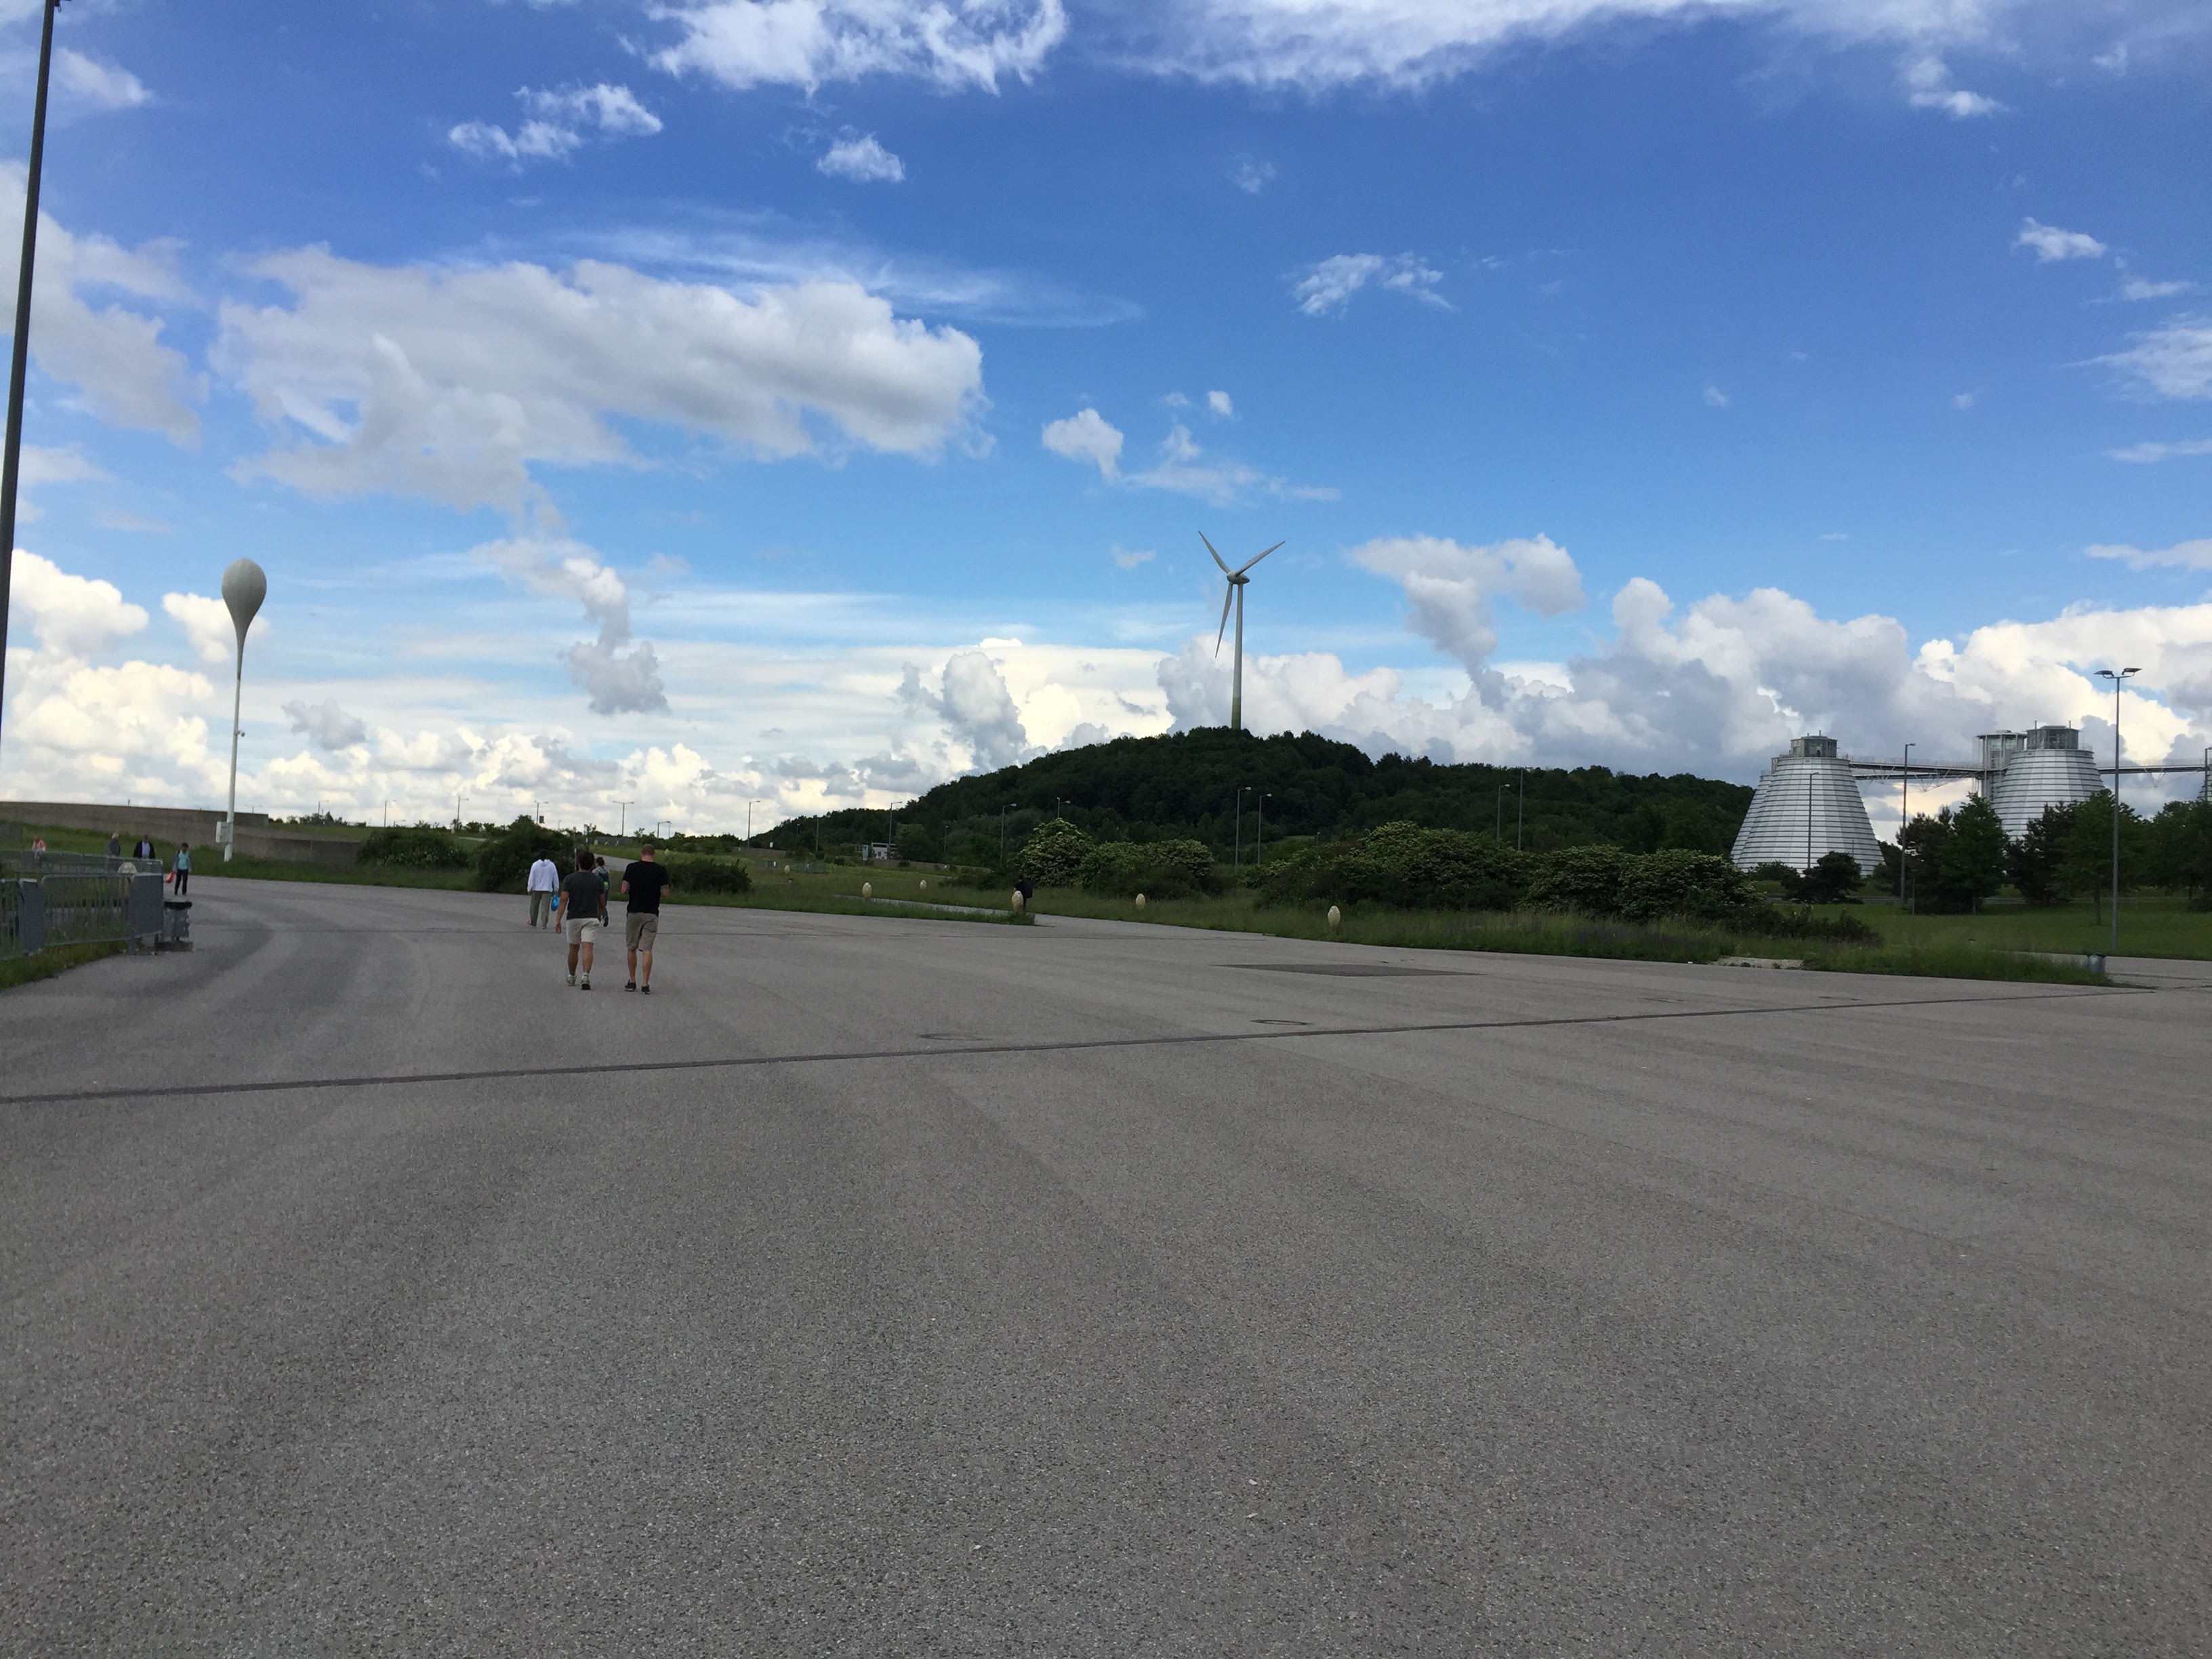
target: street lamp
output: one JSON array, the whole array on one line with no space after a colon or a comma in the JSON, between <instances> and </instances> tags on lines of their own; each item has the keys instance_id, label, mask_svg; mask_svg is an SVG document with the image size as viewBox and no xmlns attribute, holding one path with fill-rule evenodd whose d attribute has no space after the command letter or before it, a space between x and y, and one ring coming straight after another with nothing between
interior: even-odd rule
<instances>
[{"instance_id":1,"label":"street lamp","mask_svg":"<svg viewBox=\"0 0 2212 1659\"><path fill-rule=\"evenodd\" d=\"M629 800L618 800L615 802L622 810L618 821L618 840L624 839L626 836L626 815L628 805L635 804L635 799Z\"/></svg>"},{"instance_id":2,"label":"street lamp","mask_svg":"<svg viewBox=\"0 0 2212 1659\"><path fill-rule=\"evenodd\" d=\"M2120 720L2122 691L2125 680L2139 672L2139 668L2130 666L2119 671L2099 670L2096 675L2112 681L2115 696L2114 728L2115 758L2111 808L2112 824L2112 899L2111 951L2117 955L2118 941L2118 912L2120 889L2120 795L2122 750Z\"/></svg>"},{"instance_id":3,"label":"street lamp","mask_svg":"<svg viewBox=\"0 0 2212 1659\"><path fill-rule=\"evenodd\" d=\"M1494 842L1502 845L1502 807L1503 795L1513 786L1509 782L1503 782L1498 787L1494 829Z\"/></svg>"},{"instance_id":4,"label":"street lamp","mask_svg":"<svg viewBox=\"0 0 2212 1659\"><path fill-rule=\"evenodd\" d=\"M59 0L45 0L33 128L27 167L25 216L16 304L3 455L0 455L0 642L4 642L8 617L19 486L21 435L43 155L54 25ZM0 681L4 679L4 648L0 648Z\"/></svg>"},{"instance_id":5,"label":"street lamp","mask_svg":"<svg viewBox=\"0 0 2212 1659\"><path fill-rule=\"evenodd\" d=\"M266 595L266 575L253 560L241 558L229 564L222 579L222 593L235 627L237 643L228 805L223 836L223 861L228 863L234 855L235 836L236 791L242 688L243 654L248 628Z\"/></svg>"},{"instance_id":6,"label":"street lamp","mask_svg":"<svg viewBox=\"0 0 2212 1659\"><path fill-rule=\"evenodd\" d=\"M751 838L750 823L753 805L757 804L758 798L749 798L747 801L747 822L746 840L749 844Z\"/></svg>"}]
</instances>

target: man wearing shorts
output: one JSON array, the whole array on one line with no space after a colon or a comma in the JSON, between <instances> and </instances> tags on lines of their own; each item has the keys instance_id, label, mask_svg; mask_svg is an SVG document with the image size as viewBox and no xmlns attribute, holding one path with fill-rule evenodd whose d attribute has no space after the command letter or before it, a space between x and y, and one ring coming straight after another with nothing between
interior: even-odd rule
<instances>
[{"instance_id":1,"label":"man wearing shorts","mask_svg":"<svg viewBox=\"0 0 2212 1659\"><path fill-rule=\"evenodd\" d=\"M661 897L672 889L666 869L655 862L653 847L648 843L641 848L640 859L626 866L620 890L629 896L626 921L626 948L629 978L625 989L648 994Z\"/></svg>"},{"instance_id":2,"label":"man wearing shorts","mask_svg":"<svg viewBox=\"0 0 2212 1659\"><path fill-rule=\"evenodd\" d=\"M588 991L595 944L601 925L606 890L605 881L586 855L575 871L563 879L555 915L556 930L566 921L568 983ZM581 977L577 974L580 957Z\"/></svg>"}]
</instances>

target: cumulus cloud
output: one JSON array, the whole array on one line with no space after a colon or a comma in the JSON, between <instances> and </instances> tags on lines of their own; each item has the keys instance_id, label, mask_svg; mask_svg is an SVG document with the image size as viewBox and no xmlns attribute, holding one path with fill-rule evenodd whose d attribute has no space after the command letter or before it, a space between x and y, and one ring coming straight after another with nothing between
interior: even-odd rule
<instances>
[{"instance_id":1,"label":"cumulus cloud","mask_svg":"<svg viewBox=\"0 0 2212 1659\"><path fill-rule=\"evenodd\" d=\"M2093 544L2085 550L2090 557L2124 562L2130 568L2137 570L2156 568L2172 568L2196 570L2212 570L2212 538L2200 538L2180 543L2162 550L2145 550L2127 544Z\"/></svg>"},{"instance_id":2,"label":"cumulus cloud","mask_svg":"<svg viewBox=\"0 0 2212 1659\"><path fill-rule=\"evenodd\" d=\"M655 65L673 74L696 73L739 91L761 84L787 84L811 90L828 82L884 75L922 79L948 91L971 88L996 92L1001 77L1032 78L1067 33L1063 0L964 0L956 8L939 0L663 0L648 7L649 15L678 30L677 42L653 55Z\"/></svg>"},{"instance_id":3,"label":"cumulus cloud","mask_svg":"<svg viewBox=\"0 0 2212 1659\"><path fill-rule=\"evenodd\" d=\"M607 140L656 135L664 125L627 87L602 83L554 88L519 88L515 95L526 115L513 133L499 125L474 120L451 128L447 139L458 149L483 159L503 160L518 165L531 160L565 160L594 137Z\"/></svg>"},{"instance_id":4,"label":"cumulus cloud","mask_svg":"<svg viewBox=\"0 0 2212 1659\"><path fill-rule=\"evenodd\" d=\"M1887 42L1912 50L1909 65L1932 59L1941 68L1937 47L1984 42L2002 15L2033 9L2061 14L2061 0L1189 0L1142 13L1127 54L1155 72L1216 82L1320 89L1358 82L1414 88L1477 69L1506 49L1587 37L1608 27L1694 27L1723 14L1767 23L1820 42L1839 46ZM1983 112L1952 100L1985 101L1950 89L1946 70L1940 87L1907 83L1907 94L1959 116Z\"/></svg>"},{"instance_id":5,"label":"cumulus cloud","mask_svg":"<svg viewBox=\"0 0 2212 1659\"><path fill-rule=\"evenodd\" d=\"M54 75L64 90L103 109L121 109L138 106L151 101L152 94L135 75L118 66L106 64L66 47L58 47L54 53Z\"/></svg>"},{"instance_id":6,"label":"cumulus cloud","mask_svg":"<svg viewBox=\"0 0 2212 1659\"><path fill-rule=\"evenodd\" d=\"M587 545L560 536L536 535L483 544L471 552L533 592L574 599L599 629L596 640L576 642L562 655L574 684L587 694L592 712L604 714L665 711L668 705L654 648L649 641L631 641L630 597L626 582Z\"/></svg>"},{"instance_id":7,"label":"cumulus cloud","mask_svg":"<svg viewBox=\"0 0 2212 1659\"><path fill-rule=\"evenodd\" d=\"M1260 194L1276 176L1278 171L1271 161L1249 155L1237 157L1230 170L1230 180L1241 191L1249 195Z\"/></svg>"},{"instance_id":8,"label":"cumulus cloud","mask_svg":"<svg viewBox=\"0 0 2212 1659\"><path fill-rule=\"evenodd\" d=\"M237 649L236 629L225 603L218 598L190 593L170 592L162 597L163 611L182 628L196 656L204 663L230 665ZM266 627L265 619L258 616L249 629L249 638L258 637Z\"/></svg>"},{"instance_id":9,"label":"cumulus cloud","mask_svg":"<svg viewBox=\"0 0 2212 1659\"><path fill-rule=\"evenodd\" d=\"M1302 313L1316 317L1343 310L1356 294L1370 286L1401 294L1437 308L1449 309L1448 303L1433 290L1443 275L1410 254L1389 257L1370 253L1334 255L1304 269L1292 282L1291 293Z\"/></svg>"},{"instance_id":10,"label":"cumulus cloud","mask_svg":"<svg viewBox=\"0 0 2212 1659\"><path fill-rule=\"evenodd\" d=\"M1900 78L1911 107L1939 110L1954 119L1967 119L1994 115L2005 107L1995 99L1955 87L1948 64L1939 56L1923 53L1908 57L1900 70Z\"/></svg>"},{"instance_id":11,"label":"cumulus cloud","mask_svg":"<svg viewBox=\"0 0 2212 1659\"><path fill-rule=\"evenodd\" d=\"M1048 451L1068 459L1096 465L1103 479L1111 482L1118 476L1118 460L1124 444L1124 434L1100 416L1095 409L1085 407L1076 415L1045 423L1041 441Z\"/></svg>"},{"instance_id":12,"label":"cumulus cloud","mask_svg":"<svg viewBox=\"0 0 2212 1659\"><path fill-rule=\"evenodd\" d=\"M817 163L817 170L829 176L840 177L856 182L902 182L906 173L902 159L884 148L872 134L845 136L836 142Z\"/></svg>"},{"instance_id":13,"label":"cumulus cloud","mask_svg":"<svg viewBox=\"0 0 2212 1659\"><path fill-rule=\"evenodd\" d=\"M1230 394L1224 391L1214 390L1207 392L1207 403L1210 412L1218 418L1233 419L1235 416L1234 404Z\"/></svg>"},{"instance_id":14,"label":"cumulus cloud","mask_svg":"<svg viewBox=\"0 0 2212 1659\"><path fill-rule=\"evenodd\" d=\"M119 589L108 581L71 575L42 556L19 549L13 555L10 604L27 617L41 650L79 657L102 653L124 638L147 627L149 614L141 607L125 601Z\"/></svg>"},{"instance_id":15,"label":"cumulus cloud","mask_svg":"<svg viewBox=\"0 0 2212 1659\"><path fill-rule=\"evenodd\" d=\"M924 685L920 667L908 665L900 688L901 700L911 708L937 714L948 732L969 751L972 769L988 770L1018 763L1035 753L1018 707L997 663L982 649L956 653L945 661L934 692Z\"/></svg>"},{"instance_id":16,"label":"cumulus cloud","mask_svg":"<svg viewBox=\"0 0 2212 1659\"><path fill-rule=\"evenodd\" d=\"M173 270L176 244L158 240L129 250L102 236L75 234L41 213L38 271L33 295L32 354L43 372L76 388L74 402L110 425L160 433L183 447L198 442L199 418L190 404L205 398L204 380L192 374L183 355L161 342L165 325L161 318L111 297L120 295L141 302L191 303L191 294ZM7 266L3 305L11 316L15 297L15 267ZM0 173L13 190L23 187L21 167L6 167Z\"/></svg>"},{"instance_id":17,"label":"cumulus cloud","mask_svg":"<svg viewBox=\"0 0 2212 1659\"><path fill-rule=\"evenodd\" d=\"M783 458L819 450L826 439L929 458L962 431L981 399L981 349L969 335L895 317L888 303L849 282L812 282L763 289L748 299L712 285L657 280L621 265L587 261L562 274L526 263L483 269L376 267L313 246L265 257L252 269L294 294L290 306L223 305L212 362L250 395L264 422L306 434L241 468L329 497L383 490L433 497L460 508L519 506L528 494L532 465L641 465L609 416L708 434L755 454Z\"/></svg>"},{"instance_id":18,"label":"cumulus cloud","mask_svg":"<svg viewBox=\"0 0 2212 1659\"><path fill-rule=\"evenodd\" d=\"M2135 389L2158 397L2178 399L2196 399L2212 396L2212 317L2191 316L2174 319L2161 328L2133 335L2133 344L2126 350L2094 360L2118 370Z\"/></svg>"},{"instance_id":19,"label":"cumulus cloud","mask_svg":"<svg viewBox=\"0 0 2212 1659\"><path fill-rule=\"evenodd\" d=\"M2102 258L2109 251L2106 246L2092 235L2044 224L2031 216L2025 219L2013 245L2014 249L2032 252L2039 264L2089 258Z\"/></svg>"},{"instance_id":20,"label":"cumulus cloud","mask_svg":"<svg viewBox=\"0 0 2212 1659\"><path fill-rule=\"evenodd\" d=\"M1465 546L1446 538L1416 537L1374 540L1352 550L1354 564L1400 582L1408 599L1407 628L1474 674L1480 673L1498 643L1492 603L1507 597L1547 617L1579 608L1586 602L1579 573L1566 550L1541 535L1488 545Z\"/></svg>"},{"instance_id":21,"label":"cumulus cloud","mask_svg":"<svg viewBox=\"0 0 2212 1659\"><path fill-rule=\"evenodd\" d=\"M283 705L283 712L291 724L292 730L307 737L314 746L331 751L339 751L368 742L368 731L365 721L343 709L335 698L328 698L312 707L303 700L295 700Z\"/></svg>"},{"instance_id":22,"label":"cumulus cloud","mask_svg":"<svg viewBox=\"0 0 2212 1659\"><path fill-rule=\"evenodd\" d=\"M2191 291L2194 285L2187 282L2174 280L2151 280L2131 277L2123 282L2119 297L2129 301L2151 301L2177 296Z\"/></svg>"}]
</instances>

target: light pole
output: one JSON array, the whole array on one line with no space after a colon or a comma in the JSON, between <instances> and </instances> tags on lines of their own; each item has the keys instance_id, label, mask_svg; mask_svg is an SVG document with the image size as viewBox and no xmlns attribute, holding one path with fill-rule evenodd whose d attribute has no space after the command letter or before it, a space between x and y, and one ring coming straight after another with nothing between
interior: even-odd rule
<instances>
[{"instance_id":1,"label":"light pole","mask_svg":"<svg viewBox=\"0 0 2212 1659\"><path fill-rule=\"evenodd\" d=\"M226 568L222 581L222 592L236 629L237 646L228 804L223 836L223 861L230 862L234 849L238 757L242 690L243 654L248 628L266 595L266 577L260 567L250 559L239 559Z\"/></svg>"},{"instance_id":2,"label":"light pole","mask_svg":"<svg viewBox=\"0 0 2212 1659\"><path fill-rule=\"evenodd\" d=\"M2128 667L2120 671L2096 670L2098 676L2112 681L2115 696L2114 728L2115 759L2111 807L2112 825L2112 903L2111 952L2117 955L2118 941L2118 910L2120 890L2120 794L2122 750L2120 720L2122 691L2125 680L2141 672L2138 667Z\"/></svg>"},{"instance_id":3,"label":"light pole","mask_svg":"<svg viewBox=\"0 0 2212 1659\"><path fill-rule=\"evenodd\" d=\"M1257 805L1257 821L1255 828L1255 869L1263 860L1264 841L1264 805L1266 800L1271 798L1271 792L1263 792L1259 794Z\"/></svg>"},{"instance_id":4,"label":"light pole","mask_svg":"<svg viewBox=\"0 0 2212 1659\"><path fill-rule=\"evenodd\" d=\"M389 828L389 807L392 803L391 799L386 799L383 802L383 827Z\"/></svg>"},{"instance_id":5,"label":"light pole","mask_svg":"<svg viewBox=\"0 0 2212 1659\"><path fill-rule=\"evenodd\" d=\"M23 404L25 396L37 228L54 23L60 0L45 0L32 137L28 159L25 216L15 325L3 455L0 457L0 694L4 694L4 641L9 613L19 484Z\"/></svg>"},{"instance_id":6,"label":"light pole","mask_svg":"<svg viewBox=\"0 0 2212 1659\"><path fill-rule=\"evenodd\" d=\"M746 842L750 843L751 837L750 823L753 807L757 803L758 798L749 798L747 801L747 818Z\"/></svg>"},{"instance_id":7,"label":"light pole","mask_svg":"<svg viewBox=\"0 0 2212 1659\"><path fill-rule=\"evenodd\" d=\"M1502 846L1502 804L1504 793L1513 786L1510 783L1502 783L1498 787L1494 829L1494 842Z\"/></svg>"},{"instance_id":8,"label":"light pole","mask_svg":"<svg viewBox=\"0 0 2212 1659\"><path fill-rule=\"evenodd\" d=\"M1519 774L1519 782L1516 793L1516 852L1522 851L1525 821L1525 787L1526 768L1522 768Z\"/></svg>"},{"instance_id":9,"label":"light pole","mask_svg":"<svg viewBox=\"0 0 2212 1659\"><path fill-rule=\"evenodd\" d=\"M628 805L635 804L635 799L629 800L618 800L615 802L622 810L618 821L618 840L626 838L626 815Z\"/></svg>"},{"instance_id":10,"label":"light pole","mask_svg":"<svg viewBox=\"0 0 2212 1659\"><path fill-rule=\"evenodd\" d=\"M1005 860L1006 812L1013 803L1002 804L1000 837L1000 862L1002 866Z\"/></svg>"},{"instance_id":11,"label":"light pole","mask_svg":"<svg viewBox=\"0 0 2212 1659\"><path fill-rule=\"evenodd\" d=\"M1901 906L1905 905L1906 898L1906 832L1909 823L1910 754L1915 744L1908 743L1904 745L1904 772L1900 805L1899 862L1899 898Z\"/></svg>"}]
</instances>

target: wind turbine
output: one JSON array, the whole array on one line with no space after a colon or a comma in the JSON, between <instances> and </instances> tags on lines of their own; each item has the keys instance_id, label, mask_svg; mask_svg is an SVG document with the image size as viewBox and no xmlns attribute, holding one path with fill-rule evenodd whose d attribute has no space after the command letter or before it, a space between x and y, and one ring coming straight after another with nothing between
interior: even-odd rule
<instances>
[{"instance_id":1,"label":"wind turbine","mask_svg":"<svg viewBox=\"0 0 2212 1659\"><path fill-rule=\"evenodd\" d=\"M1218 632L1216 652L1218 657L1233 605L1236 617L1236 635L1233 664L1231 729L1241 731L1242 662L1243 625L1243 590L1249 581L1246 572L1285 544L1280 541L1232 571L1201 532L1201 540L1226 579L1227 585L1221 627Z\"/></svg>"}]
</instances>

